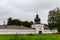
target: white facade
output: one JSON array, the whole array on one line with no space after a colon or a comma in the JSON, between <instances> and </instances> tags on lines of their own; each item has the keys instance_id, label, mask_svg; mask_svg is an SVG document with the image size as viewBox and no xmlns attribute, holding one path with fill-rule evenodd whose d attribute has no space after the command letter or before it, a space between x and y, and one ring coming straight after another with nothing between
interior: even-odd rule
<instances>
[{"instance_id":1,"label":"white facade","mask_svg":"<svg viewBox=\"0 0 60 40\"><path fill-rule=\"evenodd\" d=\"M31 29L30 30L22 29L0 29L0 34L36 34L35 30Z\"/></svg>"},{"instance_id":2,"label":"white facade","mask_svg":"<svg viewBox=\"0 0 60 40\"><path fill-rule=\"evenodd\" d=\"M49 30L51 29L44 29L45 26L42 24L36 24L32 25L32 28L35 28L36 30L37 35L39 32L40 31L42 31L42 34L49 34L54 33L58 33L57 29Z\"/></svg>"},{"instance_id":3,"label":"white facade","mask_svg":"<svg viewBox=\"0 0 60 40\"><path fill-rule=\"evenodd\" d=\"M30 27L32 28L21 27L17 26L11 26L3 27L5 26L0 26L0 34L39 34L39 30L40 32L41 30L42 34L46 34L57 33L58 31L56 29L52 30L48 29L44 29L45 26L42 24L34 24Z\"/></svg>"},{"instance_id":4,"label":"white facade","mask_svg":"<svg viewBox=\"0 0 60 40\"><path fill-rule=\"evenodd\" d=\"M44 29L44 25L40 24L36 24L32 25L32 28L35 28L37 34L40 32L38 31L42 31L43 33Z\"/></svg>"}]
</instances>

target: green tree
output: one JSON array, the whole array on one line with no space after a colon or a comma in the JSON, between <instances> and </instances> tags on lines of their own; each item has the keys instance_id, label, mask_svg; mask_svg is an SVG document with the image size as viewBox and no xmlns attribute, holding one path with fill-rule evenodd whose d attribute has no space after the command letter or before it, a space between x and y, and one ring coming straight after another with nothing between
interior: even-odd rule
<instances>
[{"instance_id":1,"label":"green tree","mask_svg":"<svg viewBox=\"0 0 60 40\"><path fill-rule=\"evenodd\" d=\"M30 21L31 26L33 23L33 21Z\"/></svg>"},{"instance_id":2,"label":"green tree","mask_svg":"<svg viewBox=\"0 0 60 40\"><path fill-rule=\"evenodd\" d=\"M18 19L14 19L13 21L12 19L12 24L15 25L19 25L20 26L21 25L21 21Z\"/></svg>"},{"instance_id":3,"label":"green tree","mask_svg":"<svg viewBox=\"0 0 60 40\"><path fill-rule=\"evenodd\" d=\"M32 27L30 26L34 23L32 21L28 22L30 21L22 21L21 25L22 25L26 27Z\"/></svg>"},{"instance_id":4,"label":"green tree","mask_svg":"<svg viewBox=\"0 0 60 40\"><path fill-rule=\"evenodd\" d=\"M60 9L58 7L54 9L49 12L48 17L48 25L50 28L51 29L57 28L59 32L60 28Z\"/></svg>"},{"instance_id":5,"label":"green tree","mask_svg":"<svg viewBox=\"0 0 60 40\"><path fill-rule=\"evenodd\" d=\"M8 19L7 25L13 25L11 24L12 22L12 18L10 16Z\"/></svg>"},{"instance_id":6,"label":"green tree","mask_svg":"<svg viewBox=\"0 0 60 40\"><path fill-rule=\"evenodd\" d=\"M25 21L25 23L24 21L22 25L26 27L31 27L31 24L27 21Z\"/></svg>"},{"instance_id":7,"label":"green tree","mask_svg":"<svg viewBox=\"0 0 60 40\"><path fill-rule=\"evenodd\" d=\"M21 21L18 19L12 19L11 17L9 18L8 19L7 25L21 25Z\"/></svg>"},{"instance_id":8,"label":"green tree","mask_svg":"<svg viewBox=\"0 0 60 40\"><path fill-rule=\"evenodd\" d=\"M9 18L8 19L7 25L19 25L17 26L23 25L25 27L32 27L30 26L34 23L32 21L28 22L29 21L21 21L18 19L12 19L11 17Z\"/></svg>"}]
</instances>

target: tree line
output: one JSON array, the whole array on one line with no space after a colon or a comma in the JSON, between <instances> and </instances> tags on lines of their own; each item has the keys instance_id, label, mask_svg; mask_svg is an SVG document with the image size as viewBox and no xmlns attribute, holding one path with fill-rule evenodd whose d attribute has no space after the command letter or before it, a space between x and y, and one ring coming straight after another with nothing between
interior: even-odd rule
<instances>
[{"instance_id":1,"label":"tree line","mask_svg":"<svg viewBox=\"0 0 60 40\"><path fill-rule=\"evenodd\" d=\"M30 26L34 23L32 21L28 22L30 21L22 21L18 19L12 19L10 16L8 19L7 25L16 25L21 26L21 25L25 27L32 27Z\"/></svg>"}]
</instances>

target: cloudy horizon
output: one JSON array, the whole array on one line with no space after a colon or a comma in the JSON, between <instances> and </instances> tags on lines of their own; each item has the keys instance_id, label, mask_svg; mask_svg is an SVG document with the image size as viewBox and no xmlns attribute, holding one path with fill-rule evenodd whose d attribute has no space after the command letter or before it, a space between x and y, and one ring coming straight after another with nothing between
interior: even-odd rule
<instances>
[{"instance_id":1,"label":"cloudy horizon","mask_svg":"<svg viewBox=\"0 0 60 40\"><path fill-rule=\"evenodd\" d=\"M60 0L0 0L0 25L4 24L3 23L3 21L7 21L8 18L11 17L14 19L15 18L16 19L20 19L22 21L34 21L34 19L36 15L37 14L38 14L41 20L41 23L43 23L47 24L48 16L49 11L55 9L56 7L60 7Z\"/></svg>"}]
</instances>

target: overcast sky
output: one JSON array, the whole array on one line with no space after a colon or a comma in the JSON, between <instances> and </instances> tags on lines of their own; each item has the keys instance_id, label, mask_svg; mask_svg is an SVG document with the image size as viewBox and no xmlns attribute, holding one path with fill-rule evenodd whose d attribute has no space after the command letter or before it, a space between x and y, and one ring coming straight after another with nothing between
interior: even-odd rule
<instances>
[{"instance_id":1,"label":"overcast sky","mask_svg":"<svg viewBox=\"0 0 60 40\"><path fill-rule=\"evenodd\" d=\"M19 19L23 21L27 21L25 20L29 21L33 21L37 13L38 14L39 14L40 19L41 17L41 22L43 23L47 23L48 16L48 12L53 9L57 7L60 7L60 0L0 0L0 25L3 24L3 21L7 21L7 18L12 17L14 20L14 18Z\"/></svg>"}]
</instances>

